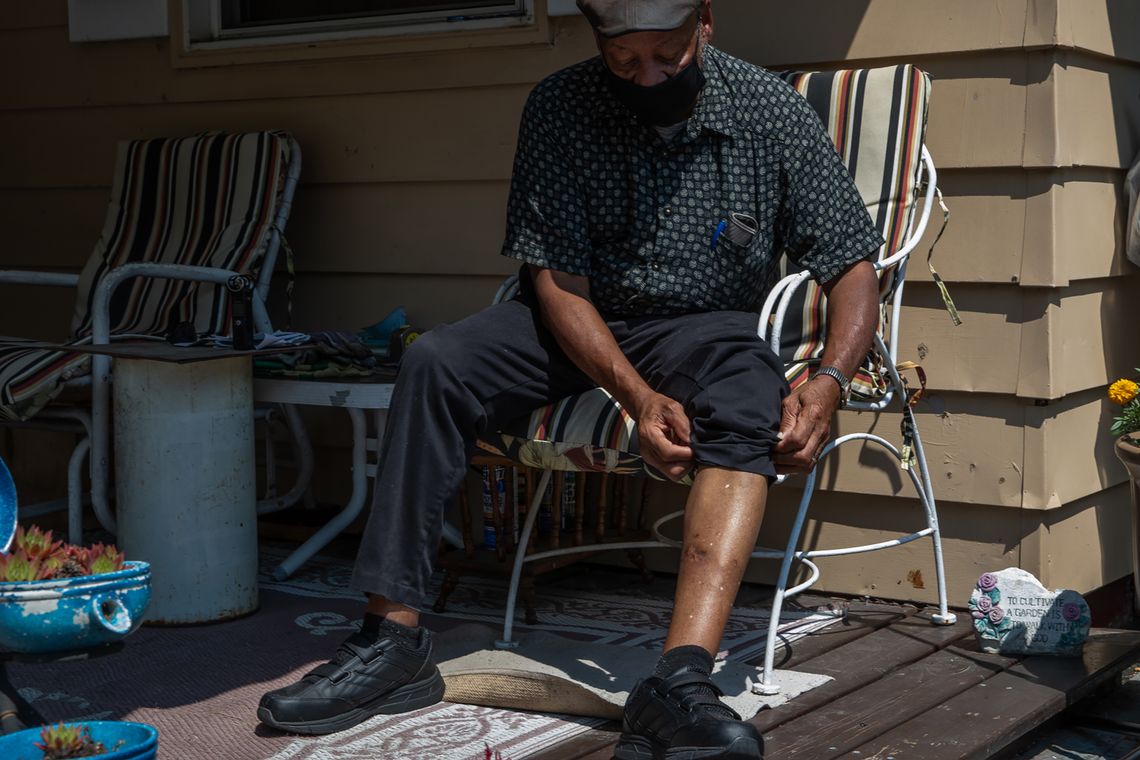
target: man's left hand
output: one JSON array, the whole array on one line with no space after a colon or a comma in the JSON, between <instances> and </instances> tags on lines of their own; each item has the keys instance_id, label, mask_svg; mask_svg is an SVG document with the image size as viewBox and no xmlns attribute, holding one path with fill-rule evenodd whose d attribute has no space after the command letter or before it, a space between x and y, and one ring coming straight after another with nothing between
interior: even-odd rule
<instances>
[{"instance_id":1,"label":"man's left hand","mask_svg":"<svg viewBox=\"0 0 1140 760\"><path fill-rule=\"evenodd\" d=\"M779 434L780 438L775 448L776 471L781 474L802 473L810 471L815 464L820 451L829 440L830 422L840 403L841 395L839 385L827 376L814 378L802 384L784 399L782 407L782 416Z\"/></svg>"}]
</instances>

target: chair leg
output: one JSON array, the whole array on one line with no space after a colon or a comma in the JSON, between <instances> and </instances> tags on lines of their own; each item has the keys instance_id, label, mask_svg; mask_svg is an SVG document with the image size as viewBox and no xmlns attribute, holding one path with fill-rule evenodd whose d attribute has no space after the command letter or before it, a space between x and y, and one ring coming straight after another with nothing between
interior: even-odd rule
<instances>
[{"instance_id":1,"label":"chair leg","mask_svg":"<svg viewBox=\"0 0 1140 760\"><path fill-rule=\"evenodd\" d=\"M520 581L520 593L524 608L524 620L529 625L535 625L538 621L535 606L535 589L534 578L532 574L526 572Z\"/></svg>"},{"instance_id":2,"label":"chair leg","mask_svg":"<svg viewBox=\"0 0 1140 760\"><path fill-rule=\"evenodd\" d=\"M73 451L69 461L68 474L68 540L71 544L82 545L83 513L82 484L82 469L83 461L90 449L90 438L83 437Z\"/></svg>"},{"instance_id":3,"label":"chair leg","mask_svg":"<svg viewBox=\"0 0 1140 760\"><path fill-rule=\"evenodd\" d=\"M512 639L515 610L522 571L526 556L526 551L540 508L541 500L552 474L552 470L544 470L536 489L517 545L508 591L502 639L496 642L496 648L505 649L517 647L518 643Z\"/></svg>"},{"instance_id":4,"label":"chair leg","mask_svg":"<svg viewBox=\"0 0 1140 760\"><path fill-rule=\"evenodd\" d=\"M937 590L939 599L939 611L932 616L932 623L939 625L954 625L957 621L957 616L948 610L948 603L941 536L930 474L920 434L912 410L908 407L903 412L910 417L911 428L913 432L915 457L920 474L920 479L926 492L925 506L928 526L932 531Z\"/></svg>"},{"instance_id":5,"label":"chair leg","mask_svg":"<svg viewBox=\"0 0 1140 760\"><path fill-rule=\"evenodd\" d=\"M753 692L765 695L773 695L779 693L780 687L773 680L775 650L781 614L792 566L800 536L814 489L815 469L810 476L798 509L795 521L790 532L775 590L768 629L763 670L760 683L752 685Z\"/></svg>"},{"instance_id":6,"label":"chair leg","mask_svg":"<svg viewBox=\"0 0 1140 760\"><path fill-rule=\"evenodd\" d=\"M639 572L643 582L648 583L653 580L653 573L648 569L643 550L637 549L631 549L626 551L626 555L629 560Z\"/></svg>"},{"instance_id":7,"label":"chair leg","mask_svg":"<svg viewBox=\"0 0 1140 760\"><path fill-rule=\"evenodd\" d=\"M440 593L432 608L434 613L441 613L445 612L447 600L453 591L457 588L460 578L458 572L450 569L446 573L445 578L442 584Z\"/></svg>"}]
</instances>

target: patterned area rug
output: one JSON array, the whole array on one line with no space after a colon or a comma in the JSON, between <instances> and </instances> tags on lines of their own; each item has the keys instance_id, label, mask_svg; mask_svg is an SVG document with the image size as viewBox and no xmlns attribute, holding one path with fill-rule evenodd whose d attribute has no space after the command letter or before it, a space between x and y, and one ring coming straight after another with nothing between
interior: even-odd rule
<instances>
[{"instance_id":1,"label":"patterned area rug","mask_svg":"<svg viewBox=\"0 0 1140 760\"><path fill-rule=\"evenodd\" d=\"M203 626L168 628L145 627L130 637L121 652L99 658L51 663L9 663L7 671L13 685L48 721L109 718L144 721L160 728L162 757L190 760L224 758L228 760L350 760L381 757L392 760L482 760L484 744L501 750L504 758L519 760L603 723L598 719L530 713L445 703L404 716L374 719L346 732L319 738L287 736L259 724L254 711L263 692L290 683L330 656L338 641L359 625L361 598L346 588L351 567L345 561L318 557L287 582L274 582L269 572L285 554L278 549L264 549L261 604L257 613L238 620ZM669 602L647 598L636 587L605 594L539 586L537 609L540 629L581 640L659 649L669 617ZM425 624L442 635L457 626L471 623L500 624L506 591L502 584L472 578L463 582L451 596L446 615L425 615ZM739 609L733 616L725 642L731 659L751 659L762 651L767 618L760 609ZM784 623L788 641L833 622L831 617L792 612Z\"/></svg>"}]
</instances>

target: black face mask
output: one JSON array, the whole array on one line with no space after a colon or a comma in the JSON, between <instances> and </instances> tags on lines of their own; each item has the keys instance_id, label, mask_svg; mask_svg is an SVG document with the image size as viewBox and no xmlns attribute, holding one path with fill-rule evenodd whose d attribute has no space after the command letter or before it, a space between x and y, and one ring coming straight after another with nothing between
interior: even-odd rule
<instances>
[{"instance_id":1,"label":"black face mask","mask_svg":"<svg viewBox=\"0 0 1140 760\"><path fill-rule=\"evenodd\" d=\"M626 106L642 121L652 126L668 126L679 123L688 117L706 80L704 75L694 59L682 71L656 85L643 86L619 77L606 67L608 87L617 100Z\"/></svg>"}]
</instances>

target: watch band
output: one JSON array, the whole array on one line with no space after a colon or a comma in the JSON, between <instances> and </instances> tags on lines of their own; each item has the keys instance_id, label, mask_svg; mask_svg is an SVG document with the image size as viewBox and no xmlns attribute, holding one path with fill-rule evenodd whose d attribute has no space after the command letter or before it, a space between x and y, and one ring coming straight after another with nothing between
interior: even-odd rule
<instances>
[{"instance_id":1,"label":"watch band","mask_svg":"<svg viewBox=\"0 0 1140 760\"><path fill-rule=\"evenodd\" d=\"M832 379L839 385L841 393L841 407L845 407L849 400L851 391L851 382L838 368L831 366L820 367L813 377L826 376Z\"/></svg>"}]
</instances>

